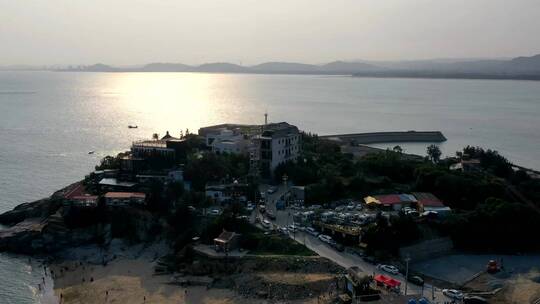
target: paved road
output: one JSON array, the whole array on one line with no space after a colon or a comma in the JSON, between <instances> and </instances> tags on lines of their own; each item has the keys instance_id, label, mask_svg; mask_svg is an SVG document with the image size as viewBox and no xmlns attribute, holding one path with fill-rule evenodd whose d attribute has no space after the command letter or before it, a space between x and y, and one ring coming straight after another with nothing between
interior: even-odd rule
<instances>
[{"instance_id":1,"label":"paved road","mask_svg":"<svg viewBox=\"0 0 540 304\"><path fill-rule=\"evenodd\" d=\"M373 274L382 273L402 282L401 291L404 294L405 286L405 278L402 274L394 275L382 272L373 265L366 262L359 256L345 252L340 252L331 247L317 238L305 232L298 231L294 233L289 233L289 237L304 245L321 256L331 260L342 267L347 268L354 266L358 267L367 274ZM285 186L280 186L275 194L266 194L266 209L272 212L276 215L276 220L270 221L275 225L285 227L293 223L293 215L294 211L290 209L282 210L276 210L275 206L275 202L285 191ZM407 294L418 296L423 294L428 299L432 300L432 286L426 283L424 288L409 283L407 289ZM434 301L443 303L447 301L449 302L452 300L443 295L441 289L433 286ZM266 191L267 187L263 187L260 191Z\"/></svg>"}]
</instances>

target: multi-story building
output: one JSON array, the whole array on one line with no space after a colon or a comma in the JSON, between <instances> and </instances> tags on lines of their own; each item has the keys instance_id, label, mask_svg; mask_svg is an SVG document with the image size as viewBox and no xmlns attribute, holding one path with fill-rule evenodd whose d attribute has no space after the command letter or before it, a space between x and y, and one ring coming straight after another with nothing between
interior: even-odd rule
<instances>
[{"instance_id":1,"label":"multi-story building","mask_svg":"<svg viewBox=\"0 0 540 304\"><path fill-rule=\"evenodd\" d=\"M199 135L205 137L206 143L214 152L223 152L240 154L249 153L252 174L259 174L267 177L272 175L276 167L289 161L295 161L299 156L301 149L301 135L297 127L284 122L267 124L266 121L264 125L251 125L223 124L199 129Z\"/></svg>"},{"instance_id":2,"label":"multi-story building","mask_svg":"<svg viewBox=\"0 0 540 304\"><path fill-rule=\"evenodd\" d=\"M258 169L260 174L264 176L272 175L276 167L290 161L296 161L301 151L301 135L297 127L284 122L268 124L263 126L261 134L253 137L252 142L252 147L250 154L251 164L252 168Z\"/></svg>"}]
</instances>

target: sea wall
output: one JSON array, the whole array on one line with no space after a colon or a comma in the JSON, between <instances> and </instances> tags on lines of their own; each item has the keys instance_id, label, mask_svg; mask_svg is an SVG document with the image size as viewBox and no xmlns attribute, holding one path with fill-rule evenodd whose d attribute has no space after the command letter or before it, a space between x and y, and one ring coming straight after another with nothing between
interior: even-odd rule
<instances>
[{"instance_id":1,"label":"sea wall","mask_svg":"<svg viewBox=\"0 0 540 304\"><path fill-rule=\"evenodd\" d=\"M357 144L391 143L396 142L443 142L447 140L445 136L439 131L397 131L395 132L379 132L365 133L343 134L318 136L321 138Z\"/></svg>"}]
</instances>

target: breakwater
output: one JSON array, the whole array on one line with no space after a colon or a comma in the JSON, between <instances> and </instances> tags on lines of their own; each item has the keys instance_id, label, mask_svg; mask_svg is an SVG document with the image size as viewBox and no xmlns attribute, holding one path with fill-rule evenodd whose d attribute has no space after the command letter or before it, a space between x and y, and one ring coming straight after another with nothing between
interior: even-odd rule
<instances>
[{"instance_id":1,"label":"breakwater","mask_svg":"<svg viewBox=\"0 0 540 304\"><path fill-rule=\"evenodd\" d=\"M319 136L321 138L344 142L351 142L355 144L393 143L394 142L443 142L447 140L445 136L439 131L397 131L393 132L381 132L363 133L345 134L329 135Z\"/></svg>"}]
</instances>

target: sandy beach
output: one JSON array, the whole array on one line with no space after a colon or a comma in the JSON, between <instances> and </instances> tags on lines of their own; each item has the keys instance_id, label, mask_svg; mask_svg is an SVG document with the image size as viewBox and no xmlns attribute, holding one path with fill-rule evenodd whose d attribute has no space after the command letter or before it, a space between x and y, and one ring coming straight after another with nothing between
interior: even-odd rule
<instances>
[{"instance_id":1,"label":"sandy beach","mask_svg":"<svg viewBox=\"0 0 540 304\"><path fill-rule=\"evenodd\" d=\"M68 250L54 261L50 263L48 269L49 275L54 281L54 293L56 300L48 303L100 304L105 303L156 303L195 304L233 304L270 303L270 301L262 299L245 298L236 294L233 290L228 289L208 288L204 286L191 286L185 287L175 283L175 276L171 274L156 275L154 271L158 258L167 252L167 248L162 244L156 244L146 247L142 245L128 246L116 239L106 250L93 246L81 247ZM278 276L293 282L307 279L304 277L300 278L294 275L282 274ZM289 301L286 303L317 303L317 299L312 298L299 301ZM322 279L327 279L327 275L314 275L309 277L315 281ZM264 276L270 281L277 280L276 274Z\"/></svg>"},{"instance_id":2,"label":"sandy beach","mask_svg":"<svg viewBox=\"0 0 540 304\"><path fill-rule=\"evenodd\" d=\"M243 303L242 299L237 298L232 291L223 289L211 289L201 286L185 288L171 283L175 281L172 275L154 275L157 254L164 248L160 245L148 248L132 247L124 247L120 244L116 244L105 252L94 247L78 248L66 253L67 258L50 264L50 272L54 279L54 293L61 303L101 303L204 303L212 304ZM96 262L104 259L108 262L104 265Z\"/></svg>"}]
</instances>

